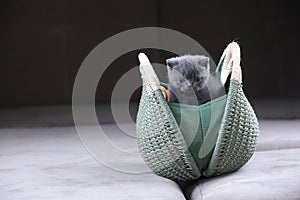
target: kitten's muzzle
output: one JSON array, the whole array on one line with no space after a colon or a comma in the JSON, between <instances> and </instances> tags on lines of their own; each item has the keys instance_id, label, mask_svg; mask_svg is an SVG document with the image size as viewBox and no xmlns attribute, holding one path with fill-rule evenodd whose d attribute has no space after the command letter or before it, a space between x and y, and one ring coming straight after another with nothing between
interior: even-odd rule
<instances>
[{"instance_id":1,"label":"kitten's muzzle","mask_svg":"<svg viewBox=\"0 0 300 200\"><path fill-rule=\"evenodd\" d=\"M181 92L186 92L193 91L192 87L190 86L185 86L180 88Z\"/></svg>"}]
</instances>

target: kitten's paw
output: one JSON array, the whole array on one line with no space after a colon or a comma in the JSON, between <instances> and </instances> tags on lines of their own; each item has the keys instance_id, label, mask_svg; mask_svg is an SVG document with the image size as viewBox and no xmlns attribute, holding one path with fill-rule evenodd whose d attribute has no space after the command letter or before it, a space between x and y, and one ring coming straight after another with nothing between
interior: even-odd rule
<instances>
[{"instance_id":1,"label":"kitten's paw","mask_svg":"<svg viewBox=\"0 0 300 200\"><path fill-rule=\"evenodd\" d=\"M163 95L167 102L170 102L170 98L168 90L164 87L162 86L160 86L160 89Z\"/></svg>"}]
</instances>

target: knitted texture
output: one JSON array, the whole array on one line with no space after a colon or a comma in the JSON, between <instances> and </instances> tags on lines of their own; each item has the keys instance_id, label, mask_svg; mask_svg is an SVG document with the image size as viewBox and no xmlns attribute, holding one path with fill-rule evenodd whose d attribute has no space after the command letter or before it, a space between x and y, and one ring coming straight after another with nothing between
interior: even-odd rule
<instances>
[{"instance_id":1,"label":"knitted texture","mask_svg":"<svg viewBox=\"0 0 300 200\"><path fill-rule=\"evenodd\" d=\"M227 81L224 84L227 94L224 105L225 105L224 112L219 112L218 116L214 116L214 119L220 119L221 124L217 123L213 124L213 133L208 133L218 136L213 140L214 148L208 158L209 160L207 167L203 169L198 169L202 161L195 152L191 152L169 106L165 100L162 93L159 88L159 81L147 57L144 54L140 60L146 60L146 65L141 64L140 68L143 81L143 89L138 112L136 124L139 148L144 160L155 173L161 176L177 181L190 181L199 178L202 170L204 176L210 177L234 171L240 168L250 159L254 152L259 131L257 118L254 111L246 97L243 91L241 83L242 79L240 64L240 50L238 44L233 41L225 50L220 60L217 70L218 77L227 77ZM209 119L199 119L205 122ZM191 117L186 120L193 120Z\"/></svg>"},{"instance_id":2,"label":"knitted texture","mask_svg":"<svg viewBox=\"0 0 300 200\"><path fill-rule=\"evenodd\" d=\"M201 175L193 158L189 151L186 143L170 109L167 104L160 90L155 90L149 96L149 87L144 84L137 117L137 131L139 148L143 158L150 168L157 174L173 180L184 181L196 179Z\"/></svg>"},{"instance_id":3,"label":"knitted texture","mask_svg":"<svg viewBox=\"0 0 300 200\"><path fill-rule=\"evenodd\" d=\"M204 174L206 176L214 176L234 171L238 169L244 165L251 157L254 153L258 135L259 132L258 127L258 121L254 112L250 104L244 94L242 88L241 84L235 80L231 80L224 114L215 148L208 167Z\"/></svg>"}]
</instances>

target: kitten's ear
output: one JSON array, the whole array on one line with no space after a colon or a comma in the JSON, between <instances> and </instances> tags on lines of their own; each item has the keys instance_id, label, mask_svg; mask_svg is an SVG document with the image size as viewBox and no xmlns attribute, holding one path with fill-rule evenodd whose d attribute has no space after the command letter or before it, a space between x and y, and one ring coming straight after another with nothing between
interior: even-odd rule
<instances>
[{"instance_id":1,"label":"kitten's ear","mask_svg":"<svg viewBox=\"0 0 300 200\"><path fill-rule=\"evenodd\" d=\"M206 67L208 69L209 69L209 65L210 67L209 62L209 57L205 57L203 58L202 58L198 61L199 65Z\"/></svg>"},{"instance_id":2,"label":"kitten's ear","mask_svg":"<svg viewBox=\"0 0 300 200\"><path fill-rule=\"evenodd\" d=\"M178 63L179 63L177 59L171 58L169 59L167 59L166 62L167 66L171 69L173 69L174 66L178 65Z\"/></svg>"}]
</instances>

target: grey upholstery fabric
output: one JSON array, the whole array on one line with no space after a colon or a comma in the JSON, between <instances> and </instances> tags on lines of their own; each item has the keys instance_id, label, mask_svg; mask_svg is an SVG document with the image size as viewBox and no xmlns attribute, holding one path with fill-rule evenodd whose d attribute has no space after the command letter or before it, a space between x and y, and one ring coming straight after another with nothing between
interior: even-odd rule
<instances>
[{"instance_id":1,"label":"grey upholstery fabric","mask_svg":"<svg viewBox=\"0 0 300 200\"><path fill-rule=\"evenodd\" d=\"M277 150L295 148L300 148L300 120L261 120L260 123L260 133L258 144L256 150L258 151Z\"/></svg>"},{"instance_id":2,"label":"grey upholstery fabric","mask_svg":"<svg viewBox=\"0 0 300 200\"><path fill-rule=\"evenodd\" d=\"M221 176L208 179L201 179L188 188L186 192L190 200L213 200L218 199L227 200L246 200L250 199L255 200L273 200L275 199L300 200L300 120L273 120L271 121L260 121L260 131L261 133L257 150L252 159L243 167L239 170L235 172Z\"/></svg>"},{"instance_id":3,"label":"grey upholstery fabric","mask_svg":"<svg viewBox=\"0 0 300 200\"><path fill-rule=\"evenodd\" d=\"M172 199L179 200L184 199L183 193L177 184L172 181L157 176L152 173L138 174L128 174L111 169L94 160L88 153L80 142L74 127L46 128L0 128L0 200L29 199L85 199L89 200L96 199ZM295 120L260 121L260 129L261 133L257 150L250 162L236 172L213 178L201 179L189 187L184 187L188 198L194 200L224 200L228 199L233 200L265 200L277 199L300 200L300 121ZM131 152L138 152L136 139L121 133L117 127L110 125L102 125L109 138L115 145Z\"/></svg>"},{"instance_id":4,"label":"grey upholstery fabric","mask_svg":"<svg viewBox=\"0 0 300 200\"><path fill-rule=\"evenodd\" d=\"M300 149L288 149L286 150L277 150L261 152L256 152L252 160L245 166L236 172L229 174L209 179L201 179L190 188L188 192L191 200L214 200L218 199L227 200L246 200L250 199L257 200L272 200L277 199L300 200L300 194Z\"/></svg>"},{"instance_id":5,"label":"grey upholstery fabric","mask_svg":"<svg viewBox=\"0 0 300 200\"><path fill-rule=\"evenodd\" d=\"M155 175L153 173L135 174L129 174L111 169L98 162L89 155L82 145L74 128L67 127L63 128L20 128L0 129L0 200L36 199L71 200L86 200L113 199L120 200L143 199L180 200L185 199L178 185L172 181ZM123 136L117 132L119 131L115 126L106 125L106 130L110 135L110 139L122 148L131 151L137 151L137 147L135 138Z\"/></svg>"}]
</instances>

